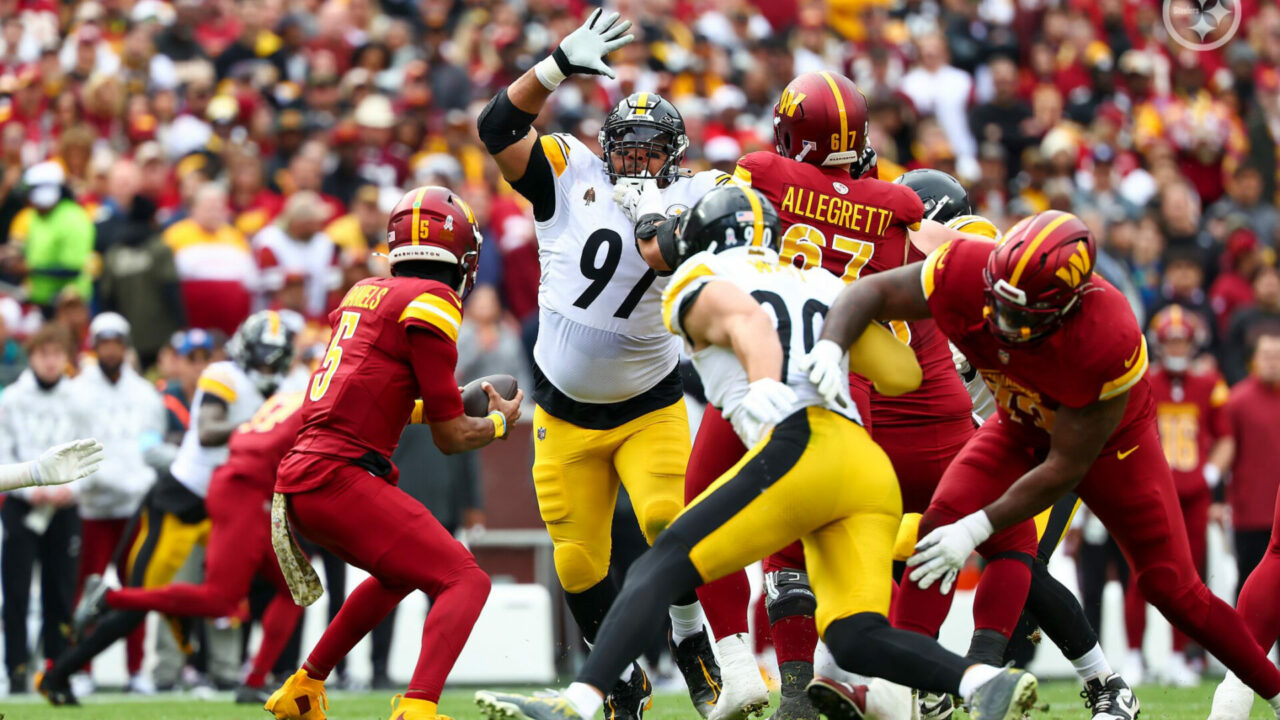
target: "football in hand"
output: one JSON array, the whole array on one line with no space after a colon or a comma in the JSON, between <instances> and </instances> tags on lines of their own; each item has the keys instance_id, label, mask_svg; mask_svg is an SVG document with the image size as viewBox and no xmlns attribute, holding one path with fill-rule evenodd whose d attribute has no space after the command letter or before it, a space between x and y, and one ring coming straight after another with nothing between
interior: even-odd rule
<instances>
[{"instance_id":1,"label":"football in hand","mask_svg":"<svg viewBox=\"0 0 1280 720\"><path fill-rule=\"evenodd\" d=\"M489 397L482 387L483 383L489 383L500 396L507 400L513 399L518 391L518 382L514 376L503 374L494 374L477 379L464 386L461 392L465 414L474 417L485 417L489 411Z\"/></svg>"}]
</instances>

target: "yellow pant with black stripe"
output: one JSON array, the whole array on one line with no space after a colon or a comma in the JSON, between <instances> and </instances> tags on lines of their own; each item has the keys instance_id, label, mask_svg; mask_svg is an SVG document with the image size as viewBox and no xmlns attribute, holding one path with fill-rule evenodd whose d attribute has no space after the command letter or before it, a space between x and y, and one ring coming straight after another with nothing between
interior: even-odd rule
<instances>
[{"instance_id":1,"label":"yellow pant with black stripe","mask_svg":"<svg viewBox=\"0 0 1280 720\"><path fill-rule=\"evenodd\" d=\"M803 543L810 582L817 600L816 622L820 633L839 618L870 611L886 616L891 598L893 548L901 518L901 495L891 462L861 426L826 409L812 407L792 414L693 501L672 524L667 533L689 550L689 559L703 580L708 582L735 571L800 539Z\"/></svg>"},{"instance_id":2,"label":"yellow pant with black stripe","mask_svg":"<svg viewBox=\"0 0 1280 720\"><path fill-rule=\"evenodd\" d=\"M1039 543L1037 557L1046 562L1065 537L1073 519L1081 504L1081 500L1073 494L1069 494L1034 518ZM918 541L918 529L922 515L918 513L910 513L903 516L894 550L894 560L902 562L911 556Z\"/></svg>"},{"instance_id":3,"label":"yellow pant with black stripe","mask_svg":"<svg viewBox=\"0 0 1280 720\"><path fill-rule=\"evenodd\" d=\"M565 591L572 593L585 592L608 575L611 549L611 524L620 483L626 488L643 534L650 545L683 508L684 475L691 446L689 423L683 399L671 405L651 412L615 428L600 430L583 428L550 415L541 406L535 408L534 423L535 432L533 477L540 513L553 542L555 569Z\"/></svg>"},{"instance_id":4,"label":"yellow pant with black stripe","mask_svg":"<svg viewBox=\"0 0 1280 720\"><path fill-rule=\"evenodd\" d=\"M138 528L136 537L128 552L124 577L129 587L155 588L169 585L190 556L196 545L207 546L212 523L207 517L196 522L185 522L173 513L154 507L149 496L138 511ZM169 621L170 628L185 653L189 652L179 620L171 617Z\"/></svg>"}]
</instances>

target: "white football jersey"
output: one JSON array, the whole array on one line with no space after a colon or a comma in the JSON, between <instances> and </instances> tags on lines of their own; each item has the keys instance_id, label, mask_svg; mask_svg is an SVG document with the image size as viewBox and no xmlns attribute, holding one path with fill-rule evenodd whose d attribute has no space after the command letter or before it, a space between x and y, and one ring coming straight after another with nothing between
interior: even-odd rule
<instances>
[{"instance_id":1,"label":"white football jersey","mask_svg":"<svg viewBox=\"0 0 1280 720\"><path fill-rule=\"evenodd\" d=\"M192 402L190 422L181 442L178 453L170 467L170 474L200 498L205 498L213 471L227 460L229 453L227 446L211 447L202 446L199 441L199 409L206 393L227 402L229 421L239 424L248 421L264 402L265 398L240 366L230 361L220 361L209 365L200 375Z\"/></svg>"},{"instance_id":2,"label":"white football jersey","mask_svg":"<svg viewBox=\"0 0 1280 720\"><path fill-rule=\"evenodd\" d=\"M663 319L671 333L684 336L681 321L685 303L695 298L699 290L709 282L727 281L753 296L772 318L783 349L782 379L797 395L796 409L812 406L824 406L859 423L861 418L851 397L846 376L839 395L845 405L828 405L797 365L800 358L810 353L820 336L826 312L844 287L844 282L819 266L802 271L789 264L781 264L775 251L757 248L738 247L715 253L705 251L694 255L681 264L663 295L662 306ZM732 348L708 346L691 354L692 361L702 380L707 399L732 423L749 385L746 373Z\"/></svg>"},{"instance_id":3,"label":"white football jersey","mask_svg":"<svg viewBox=\"0 0 1280 720\"><path fill-rule=\"evenodd\" d=\"M555 178L555 211L548 220L536 223L541 271L539 292L540 328L533 355L540 369L556 388L575 401L587 403L613 403L633 398L656 386L677 365L681 343L663 328L659 300L669 278L657 277L637 251L633 223L613 200L614 185L607 175L605 161L572 135L556 134L539 138ZM678 179L662 191L665 213L671 216L685 211L718 183L729 179L724 173L709 171Z\"/></svg>"}]
</instances>

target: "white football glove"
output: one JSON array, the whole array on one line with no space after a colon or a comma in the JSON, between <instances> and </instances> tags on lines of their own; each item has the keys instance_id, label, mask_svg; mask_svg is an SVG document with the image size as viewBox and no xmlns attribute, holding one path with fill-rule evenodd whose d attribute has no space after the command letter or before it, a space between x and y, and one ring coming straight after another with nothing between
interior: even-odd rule
<instances>
[{"instance_id":1,"label":"white football glove","mask_svg":"<svg viewBox=\"0 0 1280 720\"><path fill-rule=\"evenodd\" d=\"M636 223L642 217L649 214L664 214L662 203L662 195L655 179L624 178L617 179L614 187L613 198L631 222Z\"/></svg>"},{"instance_id":2,"label":"white football glove","mask_svg":"<svg viewBox=\"0 0 1280 720\"><path fill-rule=\"evenodd\" d=\"M914 568L908 576L922 589L927 589L936 581L941 579L940 592L945 595L951 591L958 573L977 546L986 541L993 534L993 527L985 512L980 510L965 517L955 523L937 528L916 544L916 552L907 561L907 566Z\"/></svg>"},{"instance_id":3,"label":"white football glove","mask_svg":"<svg viewBox=\"0 0 1280 720\"><path fill-rule=\"evenodd\" d=\"M1214 465L1206 463L1203 472L1203 476L1207 485L1211 489L1215 489L1221 483L1222 477L1222 473L1221 469Z\"/></svg>"},{"instance_id":4,"label":"white football glove","mask_svg":"<svg viewBox=\"0 0 1280 720\"><path fill-rule=\"evenodd\" d=\"M81 439L56 446L47 450L35 461L31 463L30 471L33 484L38 486L59 485L82 479L96 472L104 456L103 445L94 439Z\"/></svg>"},{"instance_id":5,"label":"white football glove","mask_svg":"<svg viewBox=\"0 0 1280 720\"><path fill-rule=\"evenodd\" d=\"M845 352L836 342L829 340L820 340L809 354L799 359L797 368L808 375L809 380L828 404L836 404L841 390L848 377L848 367L845 358Z\"/></svg>"},{"instance_id":6,"label":"white football glove","mask_svg":"<svg viewBox=\"0 0 1280 720\"><path fill-rule=\"evenodd\" d=\"M731 421L748 447L754 447L766 433L795 410L798 403L798 398L792 388L769 377L752 382L748 387L748 392L735 412Z\"/></svg>"},{"instance_id":7,"label":"white football glove","mask_svg":"<svg viewBox=\"0 0 1280 720\"><path fill-rule=\"evenodd\" d=\"M597 8L588 18L584 24L564 38L551 55L537 64L534 69L536 77L547 90L554 90L571 74L593 74L616 78L615 73L603 60L608 54L625 46L634 40L634 35L623 35L632 25L631 20L618 22L620 16L616 11L604 16L602 9Z\"/></svg>"}]
</instances>

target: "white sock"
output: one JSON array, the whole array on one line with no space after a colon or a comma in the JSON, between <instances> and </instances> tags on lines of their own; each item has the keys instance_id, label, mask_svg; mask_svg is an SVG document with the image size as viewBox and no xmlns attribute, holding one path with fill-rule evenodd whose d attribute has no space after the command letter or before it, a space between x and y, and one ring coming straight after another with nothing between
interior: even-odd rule
<instances>
[{"instance_id":1,"label":"white sock","mask_svg":"<svg viewBox=\"0 0 1280 720\"><path fill-rule=\"evenodd\" d=\"M755 659L749 646L747 636L743 634L736 634L727 636L716 641L720 662L722 667L732 666L738 664L745 664L755 667Z\"/></svg>"},{"instance_id":2,"label":"white sock","mask_svg":"<svg viewBox=\"0 0 1280 720\"><path fill-rule=\"evenodd\" d=\"M1268 702L1276 711L1280 712L1280 695L1278 695L1269 699L1268 698Z\"/></svg>"},{"instance_id":3,"label":"white sock","mask_svg":"<svg viewBox=\"0 0 1280 720\"><path fill-rule=\"evenodd\" d=\"M635 664L631 663L620 673L619 678L622 682L628 682L632 677L634 673Z\"/></svg>"},{"instance_id":4,"label":"white sock","mask_svg":"<svg viewBox=\"0 0 1280 720\"><path fill-rule=\"evenodd\" d=\"M1001 668L983 664L977 664L968 668L962 677L959 689L963 699L968 702L976 690L1002 672Z\"/></svg>"},{"instance_id":5,"label":"white sock","mask_svg":"<svg viewBox=\"0 0 1280 720\"><path fill-rule=\"evenodd\" d=\"M674 644L678 645L684 640L697 634L702 631L705 619L702 607L698 602L686 606L672 605L669 608Z\"/></svg>"},{"instance_id":6,"label":"white sock","mask_svg":"<svg viewBox=\"0 0 1280 720\"><path fill-rule=\"evenodd\" d=\"M603 705L603 699L600 691L587 684L579 682L572 682L562 695L578 713L584 719L591 720L595 717L596 713Z\"/></svg>"},{"instance_id":7,"label":"white sock","mask_svg":"<svg viewBox=\"0 0 1280 720\"><path fill-rule=\"evenodd\" d=\"M1106 678L1113 672L1099 644L1095 644L1090 650L1080 657L1071 661L1078 675L1082 681L1087 682L1096 677Z\"/></svg>"}]
</instances>

